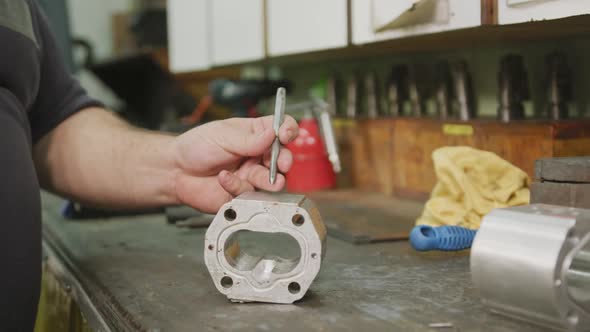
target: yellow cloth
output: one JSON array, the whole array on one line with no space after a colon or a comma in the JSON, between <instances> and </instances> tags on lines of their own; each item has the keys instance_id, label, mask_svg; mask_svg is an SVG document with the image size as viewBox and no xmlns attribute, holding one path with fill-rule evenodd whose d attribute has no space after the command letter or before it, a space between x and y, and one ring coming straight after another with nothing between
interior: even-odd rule
<instances>
[{"instance_id":1,"label":"yellow cloth","mask_svg":"<svg viewBox=\"0 0 590 332\"><path fill-rule=\"evenodd\" d=\"M432 155L438 181L434 188L421 216L416 223L434 226L447 225L457 225L474 229L479 228L482 217L494 208L528 204L530 199L529 185L530 179L526 173L493 153L466 147L443 147L434 151Z\"/></svg>"}]
</instances>

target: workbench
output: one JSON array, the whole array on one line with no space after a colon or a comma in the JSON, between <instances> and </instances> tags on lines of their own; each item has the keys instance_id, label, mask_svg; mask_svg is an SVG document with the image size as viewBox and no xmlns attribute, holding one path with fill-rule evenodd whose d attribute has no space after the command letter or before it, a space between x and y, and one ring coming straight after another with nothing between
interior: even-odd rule
<instances>
[{"instance_id":1,"label":"workbench","mask_svg":"<svg viewBox=\"0 0 590 332\"><path fill-rule=\"evenodd\" d=\"M413 250L406 241L386 242L357 245L330 237L327 242L327 254L320 274L305 297L294 305L240 304L232 303L216 290L203 262L203 242L205 229L177 228L166 223L163 215L150 215L81 221L64 220L59 214L60 198L43 194L43 241L46 273L51 273L76 301L89 327L96 331L197 331L434 331L541 331L538 327L490 313L482 304L471 282L469 271L469 253L420 253ZM441 324L453 327L433 328L429 324Z\"/></svg>"}]
</instances>

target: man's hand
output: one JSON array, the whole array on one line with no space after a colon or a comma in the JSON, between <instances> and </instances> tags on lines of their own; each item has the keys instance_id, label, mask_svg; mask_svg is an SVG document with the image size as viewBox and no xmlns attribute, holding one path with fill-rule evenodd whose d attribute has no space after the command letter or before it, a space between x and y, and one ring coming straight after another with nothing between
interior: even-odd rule
<instances>
[{"instance_id":1,"label":"man's hand","mask_svg":"<svg viewBox=\"0 0 590 332\"><path fill-rule=\"evenodd\" d=\"M179 136L175 136L134 128L111 113L99 108L89 108L72 115L39 141L35 146L34 154L35 164L40 183L46 189L89 206L128 209L170 205L182 203L206 212L215 213L222 205L243 192L258 189L278 191L285 185L285 178L280 174L274 185L269 185L269 151L275 136L272 126L272 116L253 119L239 118L213 122L197 127ZM279 132L280 141L284 144L294 139L298 133L298 127L293 118L287 116ZM278 171L285 172L291 167L292 157L288 149L281 149L278 161Z\"/></svg>"},{"instance_id":2,"label":"man's hand","mask_svg":"<svg viewBox=\"0 0 590 332\"><path fill-rule=\"evenodd\" d=\"M212 122L195 128L176 138L173 144L176 165L178 172L175 178L175 189L178 201L205 212L214 213L225 203L241 193L259 188L268 191L280 191L286 182L284 176L279 174L274 185L269 184L270 148L275 136L272 126L273 116L252 119L238 118ZM293 117L287 116L279 131L279 139L283 145L297 138L298 127ZM280 172L287 172L292 164L292 154L285 148L281 148L278 160L278 168Z\"/></svg>"}]
</instances>

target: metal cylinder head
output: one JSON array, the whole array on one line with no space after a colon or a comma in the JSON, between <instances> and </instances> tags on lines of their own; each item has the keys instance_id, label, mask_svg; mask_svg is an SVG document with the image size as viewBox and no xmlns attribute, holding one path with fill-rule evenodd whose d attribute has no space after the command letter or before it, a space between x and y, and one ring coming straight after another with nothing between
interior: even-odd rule
<instances>
[{"instance_id":1,"label":"metal cylinder head","mask_svg":"<svg viewBox=\"0 0 590 332\"><path fill-rule=\"evenodd\" d=\"M257 192L249 192L239 196L223 206L219 211L206 233L205 240L205 262L217 289L234 302L249 302L292 303L302 298L319 272L325 253L326 230L318 210L313 203L303 195L273 194ZM281 234L284 239L277 242L294 242L299 251L295 256L283 257L277 252L261 252L249 251L240 241L240 235L246 232L253 232L261 235Z\"/></svg>"}]
</instances>

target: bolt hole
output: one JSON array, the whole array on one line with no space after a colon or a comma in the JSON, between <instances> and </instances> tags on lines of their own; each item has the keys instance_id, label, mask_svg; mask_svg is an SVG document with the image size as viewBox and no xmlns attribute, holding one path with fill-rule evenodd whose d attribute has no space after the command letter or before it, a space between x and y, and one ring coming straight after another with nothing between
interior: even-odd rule
<instances>
[{"instance_id":1,"label":"bolt hole","mask_svg":"<svg viewBox=\"0 0 590 332\"><path fill-rule=\"evenodd\" d=\"M288 289L291 294L296 294L300 292L301 288L298 282L292 282L288 285Z\"/></svg>"},{"instance_id":2,"label":"bolt hole","mask_svg":"<svg viewBox=\"0 0 590 332\"><path fill-rule=\"evenodd\" d=\"M305 220L305 218L300 214L295 214L292 218L292 223L296 226L300 226L304 224Z\"/></svg>"},{"instance_id":3,"label":"bolt hole","mask_svg":"<svg viewBox=\"0 0 590 332\"><path fill-rule=\"evenodd\" d=\"M578 316L575 312L571 311L567 313L567 319L569 323L571 326L575 326L578 322Z\"/></svg>"},{"instance_id":4,"label":"bolt hole","mask_svg":"<svg viewBox=\"0 0 590 332\"><path fill-rule=\"evenodd\" d=\"M311 256L312 259L314 259L318 256L317 255L316 253L312 253Z\"/></svg>"},{"instance_id":5,"label":"bolt hole","mask_svg":"<svg viewBox=\"0 0 590 332\"><path fill-rule=\"evenodd\" d=\"M236 219L237 215L236 211L230 208L231 209L227 209L224 213L224 216L226 220L230 221L234 221Z\"/></svg>"},{"instance_id":6,"label":"bolt hole","mask_svg":"<svg viewBox=\"0 0 590 332\"><path fill-rule=\"evenodd\" d=\"M208 244L208 249L211 250L215 249L214 248L214 246L210 244L209 246Z\"/></svg>"},{"instance_id":7,"label":"bolt hole","mask_svg":"<svg viewBox=\"0 0 590 332\"><path fill-rule=\"evenodd\" d=\"M221 283L222 287L227 289L232 287L233 285L233 280L232 278L228 276L224 276L221 280Z\"/></svg>"}]
</instances>

